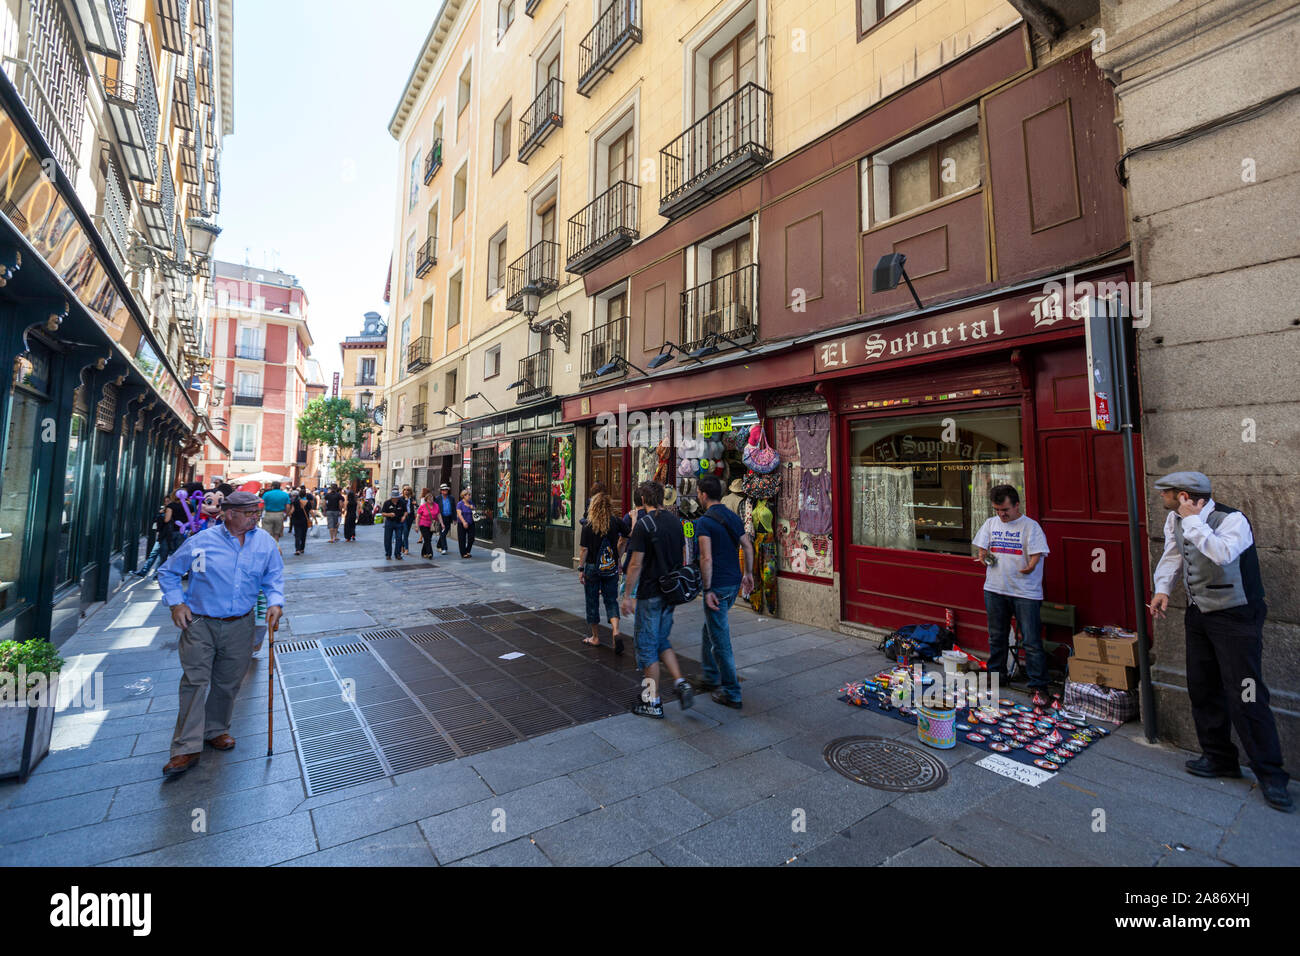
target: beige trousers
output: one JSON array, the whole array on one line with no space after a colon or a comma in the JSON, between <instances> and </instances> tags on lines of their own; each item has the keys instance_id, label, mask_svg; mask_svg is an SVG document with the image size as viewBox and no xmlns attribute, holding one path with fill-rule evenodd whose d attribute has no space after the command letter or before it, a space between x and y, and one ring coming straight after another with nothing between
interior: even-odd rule
<instances>
[{"instance_id":1,"label":"beige trousers","mask_svg":"<svg viewBox=\"0 0 1300 956\"><path fill-rule=\"evenodd\" d=\"M189 627L180 634L179 657L184 672L179 685L179 711L170 752L172 756L202 752L204 742L229 731L236 698L252 657L255 610L239 619L227 622L205 617L194 617Z\"/></svg>"}]
</instances>

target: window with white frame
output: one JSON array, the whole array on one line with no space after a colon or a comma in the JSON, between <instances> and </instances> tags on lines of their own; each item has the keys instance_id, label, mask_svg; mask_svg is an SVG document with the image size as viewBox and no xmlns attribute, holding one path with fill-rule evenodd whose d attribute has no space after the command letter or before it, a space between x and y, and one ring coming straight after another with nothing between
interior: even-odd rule
<instances>
[{"instance_id":1,"label":"window with white frame","mask_svg":"<svg viewBox=\"0 0 1300 956\"><path fill-rule=\"evenodd\" d=\"M595 195L600 196L616 183L624 181L637 184L637 162L635 150L635 110L629 110L595 138L593 159Z\"/></svg>"},{"instance_id":2,"label":"window with white frame","mask_svg":"<svg viewBox=\"0 0 1300 956\"><path fill-rule=\"evenodd\" d=\"M255 423L235 422L233 426L233 441L232 452L254 454L256 450L257 427Z\"/></svg>"},{"instance_id":3,"label":"window with white frame","mask_svg":"<svg viewBox=\"0 0 1300 956\"><path fill-rule=\"evenodd\" d=\"M408 202L408 212L414 210L417 204L421 179L421 153L417 145L411 160L410 167Z\"/></svg>"},{"instance_id":4,"label":"window with white frame","mask_svg":"<svg viewBox=\"0 0 1300 956\"><path fill-rule=\"evenodd\" d=\"M404 378L406 374L406 357L410 341L411 321L411 317L408 316L402 320L400 328L399 349L397 357L398 378Z\"/></svg>"},{"instance_id":5,"label":"window with white frame","mask_svg":"<svg viewBox=\"0 0 1300 956\"><path fill-rule=\"evenodd\" d=\"M756 0L750 0L731 12L724 22L715 26L710 22L702 26L698 40L688 41L688 88L691 92L689 123L701 119L712 110L728 102L732 96L750 82L763 86L765 78L763 46L758 24L759 5ZM711 140L730 140L743 124L733 101L733 111L723 110L718 116L719 132L709 134ZM728 143L711 143L709 149L715 152Z\"/></svg>"},{"instance_id":6,"label":"window with white frame","mask_svg":"<svg viewBox=\"0 0 1300 956\"><path fill-rule=\"evenodd\" d=\"M362 384L373 384L376 379L376 358L372 356L367 356L360 359L360 370L359 375Z\"/></svg>"},{"instance_id":7,"label":"window with white frame","mask_svg":"<svg viewBox=\"0 0 1300 956\"><path fill-rule=\"evenodd\" d=\"M463 213L466 207L467 199L467 163L457 171L453 189L453 221Z\"/></svg>"},{"instance_id":8,"label":"window with white frame","mask_svg":"<svg viewBox=\"0 0 1300 956\"><path fill-rule=\"evenodd\" d=\"M485 352L484 369L483 377L485 381L499 375L501 370L501 346L498 344L490 348Z\"/></svg>"},{"instance_id":9,"label":"window with white frame","mask_svg":"<svg viewBox=\"0 0 1300 956\"><path fill-rule=\"evenodd\" d=\"M507 259L507 241L508 227L504 226L489 240L488 258L487 296L490 297L505 287L506 281Z\"/></svg>"},{"instance_id":10,"label":"window with white frame","mask_svg":"<svg viewBox=\"0 0 1300 956\"><path fill-rule=\"evenodd\" d=\"M858 0L858 30L860 38L873 29L883 20L898 10L915 1L913 0Z\"/></svg>"},{"instance_id":11,"label":"window with white frame","mask_svg":"<svg viewBox=\"0 0 1300 956\"><path fill-rule=\"evenodd\" d=\"M417 241L416 234L412 233L407 240L405 254L405 263L403 283L403 296L409 296L413 290L413 285L415 269L416 245Z\"/></svg>"},{"instance_id":12,"label":"window with white frame","mask_svg":"<svg viewBox=\"0 0 1300 956\"><path fill-rule=\"evenodd\" d=\"M499 0L498 9L497 43L499 43L508 29L513 24L515 16L516 0Z\"/></svg>"},{"instance_id":13,"label":"window with white frame","mask_svg":"<svg viewBox=\"0 0 1300 956\"><path fill-rule=\"evenodd\" d=\"M493 174L501 166L510 155L512 119L511 115L512 101L507 101L506 105L497 116L494 122L493 141Z\"/></svg>"},{"instance_id":14,"label":"window with white frame","mask_svg":"<svg viewBox=\"0 0 1300 956\"><path fill-rule=\"evenodd\" d=\"M553 242L557 241L558 231L558 176L541 188L531 199L531 206L529 248L542 240Z\"/></svg>"},{"instance_id":15,"label":"window with white frame","mask_svg":"<svg viewBox=\"0 0 1300 956\"><path fill-rule=\"evenodd\" d=\"M972 106L874 154L860 164L863 203L861 227L865 230L889 220L915 212L940 201L978 188L982 181L982 161L978 129L978 108Z\"/></svg>"},{"instance_id":16,"label":"window with white frame","mask_svg":"<svg viewBox=\"0 0 1300 956\"><path fill-rule=\"evenodd\" d=\"M460 324L461 319L461 311L463 276L463 269L450 277L449 283L447 317L447 327L450 329Z\"/></svg>"},{"instance_id":17,"label":"window with white frame","mask_svg":"<svg viewBox=\"0 0 1300 956\"><path fill-rule=\"evenodd\" d=\"M544 90L551 79L562 78L562 30L557 29L554 35L535 57L535 75L534 98Z\"/></svg>"},{"instance_id":18,"label":"window with white frame","mask_svg":"<svg viewBox=\"0 0 1300 956\"><path fill-rule=\"evenodd\" d=\"M597 294L594 299L593 327L600 327L627 317L628 313L628 283L624 281Z\"/></svg>"},{"instance_id":19,"label":"window with white frame","mask_svg":"<svg viewBox=\"0 0 1300 956\"><path fill-rule=\"evenodd\" d=\"M469 106L472 92L472 61L466 63L459 77L457 99L457 113L458 119Z\"/></svg>"}]
</instances>

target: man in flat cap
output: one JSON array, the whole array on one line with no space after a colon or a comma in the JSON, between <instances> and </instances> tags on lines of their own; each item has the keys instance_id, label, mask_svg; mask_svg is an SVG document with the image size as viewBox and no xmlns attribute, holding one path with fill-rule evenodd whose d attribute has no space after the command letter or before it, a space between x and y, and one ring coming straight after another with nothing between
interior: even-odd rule
<instances>
[{"instance_id":1,"label":"man in flat cap","mask_svg":"<svg viewBox=\"0 0 1300 956\"><path fill-rule=\"evenodd\" d=\"M255 612L259 590L267 594L267 627L275 626L283 610L283 560L275 539L257 526L262 501L250 492L236 491L222 500L222 522L190 536L157 572L164 599L171 609L173 622L181 629L179 653L183 674L179 688L179 712L171 748L171 759L162 770L168 776L183 773L198 762L204 742L219 750L233 750L236 742L229 732L235 701L254 650ZM190 576L188 591L182 593L181 578L188 571Z\"/></svg>"},{"instance_id":2,"label":"man in flat cap","mask_svg":"<svg viewBox=\"0 0 1300 956\"><path fill-rule=\"evenodd\" d=\"M1251 524L1243 513L1213 500L1208 476L1186 470L1166 475L1154 483L1170 513L1164 528L1165 549L1154 573L1153 616L1163 619L1180 567L1189 602L1185 614L1187 684L1202 756L1186 763L1187 772L1204 777L1240 777L1237 750L1230 737L1230 726L1235 727L1266 801L1275 809L1292 813L1295 804L1287 791L1289 777L1282 767L1281 747L1262 674L1262 629L1267 610Z\"/></svg>"}]
</instances>

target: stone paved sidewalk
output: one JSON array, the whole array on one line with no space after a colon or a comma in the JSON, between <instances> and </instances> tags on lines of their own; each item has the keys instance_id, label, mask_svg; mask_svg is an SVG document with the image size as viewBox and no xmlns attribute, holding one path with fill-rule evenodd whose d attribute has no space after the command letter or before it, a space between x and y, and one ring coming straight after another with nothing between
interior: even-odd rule
<instances>
[{"instance_id":1,"label":"stone paved sidewalk","mask_svg":"<svg viewBox=\"0 0 1300 956\"><path fill-rule=\"evenodd\" d=\"M1128 724L1036 789L976 766L983 753L965 744L936 753L950 769L950 782L935 791L906 794L879 791L851 782L827 767L821 752L830 739L855 733L912 739L914 728L836 701L834 689L883 665L873 645L863 639L737 611L732 616L737 662L744 680L744 711L726 710L700 695L692 711L668 702L663 722L622 714L427 768L308 798L278 687L274 756L266 757L266 660L255 660L241 692L231 732L240 742L231 753L205 752L200 766L174 781L161 778L177 709L177 635L155 584L141 581L113 598L62 649L71 666L103 674L104 702L101 709L70 708L56 718L52 752L25 784L0 783L0 864L9 865L890 865L1293 865L1300 860L1300 817L1269 810L1250 779L1207 781L1183 773L1184 752L1143 744L1137 724ZM381 528L363 527L355 545L312 539L303 558L286 542L287 619L279 638L342 635L372 626L431 624L426 606L504 599L584 613L575 573L511 554L494 563L486 545L471 562L439 556L435 569L382 574ZM699 656L699 603L677 612L672 642L686 656ZM1106 810L1106 831L1093 832L1096 808ZM144 677L153 684L143 695L127 687ZM798 810L807 822L802 833L793 825Z\"/></svg>"}]
</instances>

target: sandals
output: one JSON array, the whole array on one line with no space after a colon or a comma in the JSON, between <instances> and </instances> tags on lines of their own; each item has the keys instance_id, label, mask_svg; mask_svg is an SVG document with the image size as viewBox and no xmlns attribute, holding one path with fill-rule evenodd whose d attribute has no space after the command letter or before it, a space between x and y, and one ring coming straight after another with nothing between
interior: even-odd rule
<instances>
[{"instance_id":1,"label":"sandals","mask_svg":"<svg viewBox=\"0 0 1300 956\"><path fill-rule=\"evenodd\" d=\"M588 646L599 646L601 642L599 637L592 637L583 638L582 643Z\"/></svg>"}]
</instances>

